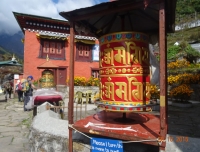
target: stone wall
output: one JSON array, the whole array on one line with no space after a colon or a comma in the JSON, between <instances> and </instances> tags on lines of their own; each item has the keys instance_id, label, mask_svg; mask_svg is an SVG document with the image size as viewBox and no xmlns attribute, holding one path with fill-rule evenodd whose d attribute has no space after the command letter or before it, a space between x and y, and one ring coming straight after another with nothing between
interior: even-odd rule
<instances>
[{"instance_id":1,"label":"stone wall","mask_svg":"<svg viewBox=\"0 0 200 152\"><path fill-rule=\"evenodd\" d=\"M74 86L74 93L76 93L78 91L85 92L89 90L92 91L92 94L95 94L99 92L99 87L97 86ZM68 98L69 96L69 86L63 85L57 85L57 91L65 93L65 97Z\"/></svg>"},{"instance_id":2,"label":"stone wall","mask_svg":"<svg viewBox=\"0 0 200 152\"><path fill-rule=\"evenodd\" d=\"M40 113L34 117L33 121L30 128L29 141L29 148L31 152L68 152L68 139L69 135L68 130L68 122L69 121L60 119L60 116L56 113L50 110L47 110ZM78 141L74 141L73 144L73 151L76 152L90 152L90 146L82 144L81 145ZM73 133L73 138L78 139L80 135L76 133Z\"/></svg>"}]
</instances>

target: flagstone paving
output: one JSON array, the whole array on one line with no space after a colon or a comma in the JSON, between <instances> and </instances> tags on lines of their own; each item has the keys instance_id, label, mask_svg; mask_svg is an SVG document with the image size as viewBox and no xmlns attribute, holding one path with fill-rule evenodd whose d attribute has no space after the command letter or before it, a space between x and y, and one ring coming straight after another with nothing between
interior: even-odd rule
<instances>
[{"instance_id":1,"label":"flagstone paving","mask_svg":"<svg viewBox=\"0 0 200 152\"><path fill-rule=\"evenodd\" d=\"M168 121L168 132L169 134L173 134L179 136L185 136L189 137L200 138L200 103L193 104L193 107L189 108L179 108L170 106L169 108Z\"/></svg>"},{"instance_id":2,"label":"flagstone paving","mask_svg":"<svg viewBox=\"0 0 200 152\"><path fill-rule=\"evenodd\" d=\"M24 112L23 109L23 103L21 102L17 102L17 99L10 99L6 101L8 102L3 102L1 101L5 98L4 97L3 95L0 95L0 143L0 151L3 152L29 152L28 145L29 126L32 119L32 112Z\"/></svg>"}]
</instances>

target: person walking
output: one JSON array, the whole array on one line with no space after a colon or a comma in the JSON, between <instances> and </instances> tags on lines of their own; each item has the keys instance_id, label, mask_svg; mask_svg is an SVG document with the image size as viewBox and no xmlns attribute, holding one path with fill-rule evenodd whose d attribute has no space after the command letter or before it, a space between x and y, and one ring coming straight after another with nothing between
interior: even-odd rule
<instances>
[{"instance_id":1,"label":"person walking","mask_svg":"<svg viewBox=\"0 0 200 152\"><path fill-rule=\"evenodd\" d=\"M33 95L33 89L38 89L33 85L32 80L33 80L33 76L28 76L27 78L27 82L23 82L28 84L25 84L26 90L24 93L24 111L29 111L29 110L25 108L25 107L30 100Z\"/></svg>"},{"instance_id":2,"label":"person walking","mask_svg":"<svg viewBox=\"0 0 200 152\"><path fill-rule=\"evenodd\" d=\"M20 80L17 80L16 86L15 87L15 91L18 95L18 101L21 102L22 102L23 98L22 84L21 84Z\"/></svg>"},{"instance_id":3,"label":"person walking","mask_svg":"<svg viewBox=\"0 0 200 152\"><path fill-rule=\"evenodd\" d=\"M10 99L11 98L12 88L10 81L6 82L6 84L4 85L5 93L5 98L7 101L7 98L8 94Z\"/></svg>"}]
</instances>

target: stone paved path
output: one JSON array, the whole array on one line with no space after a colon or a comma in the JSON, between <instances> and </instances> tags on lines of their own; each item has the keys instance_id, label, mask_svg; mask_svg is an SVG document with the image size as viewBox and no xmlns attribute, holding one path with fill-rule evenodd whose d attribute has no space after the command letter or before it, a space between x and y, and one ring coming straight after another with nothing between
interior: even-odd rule
<instances>
[{"instance_id":1,"label":"stone paved path","mask_svg":"<svg viewBox=\"0 0 200 152\"><path fill-rule=\"evenodd\" d=\"M21 102L17 102L17 99L10 99L6 102L0 102L0 152L29 152L28 145L29 126L32 119L32 111L28 112L24 112L23 109L23 103ZM4 99L4 95L0 95L0 100Z\"/></svg>"},{"instance_id":2,"label":"stone paved path","mask_svg":"<svg viewBox=\"0 0 200 152\"><path fill-rule=\"evenodd\" d=\"M168 127L169 125L168 132L169 134L173 134L179 136L186 136L196 138L200 138L200 104L198 101L197 103L193 103L193 107L189 108L181 108L169 106L168 111L169 109L168 120Z\"/></svg>"}]
</instances>

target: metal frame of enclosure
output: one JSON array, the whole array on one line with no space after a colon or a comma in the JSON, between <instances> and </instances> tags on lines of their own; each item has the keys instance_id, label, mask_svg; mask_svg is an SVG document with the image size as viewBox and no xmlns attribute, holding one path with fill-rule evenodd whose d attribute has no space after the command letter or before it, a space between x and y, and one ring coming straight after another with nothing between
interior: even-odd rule
<instances>
[{"instance_id":1,"label":"metal frame of enclosure","mask_svg":"<svg viewBox=\"0 0 200 152\"><path fill-rule=\"evenodd\" d=\"M128 12L123 14L124 16L129 15L130 11L142 8L143 9L152 8L151 12L157 14L152 17L151 14L146 14L142 13L138 15L132 14L142 19L149 19L149 25L146 25L146 28L141 29L137 26L131 25L132 30L136 30L140 32L147 32L145 33L153 32L157 33L159 36L160 60L160 139L166 139L167 130L168 130L167 114L168 108L167 110L168 105L167 100L167 68L166 37L166 33L170 32L174 32L175 12L176 0L125 0L118 0L120 1L115 1L97 5L92 7L80 9L69 12L62 12L59 14L70 21L70 70L70 74L69 95L68 112L68 116L69 124L74 124L73 117L73 113L74 113L73 109L74 103L74 62L74 47L75 25L80 25L81 22L85 26L89 27L91 33L93 33L93 36L99 37L103 34L107 33L112 29L112 25L107 28L101 35L100 32L93 32L100 30L105 29L102 25L102 29L98 29L93 26L87 24L91 18L95 18L97 16L107 16L110 14L117 14L121 12ZM72 152L73 150L73 146L72 135L73 129L69 126L69 151ZM160 150L164 150L167 142L162 142L160 146ZM121 28L126 30L126 24L122 23ZM101 10L107 5L111 7L110 9ZM157 6L157 10L153 10L152 6ZM87 12L84 14L78 14L85 10ZM130 24L134 24L130 19ZM100 20L96 22L101 22ZM155 24L155 27L152 26ZM114 23L114 16L113 21Z\"/></svg>"}]
</instances>

